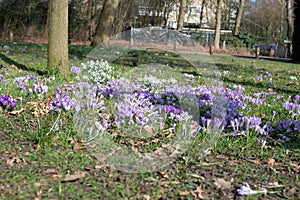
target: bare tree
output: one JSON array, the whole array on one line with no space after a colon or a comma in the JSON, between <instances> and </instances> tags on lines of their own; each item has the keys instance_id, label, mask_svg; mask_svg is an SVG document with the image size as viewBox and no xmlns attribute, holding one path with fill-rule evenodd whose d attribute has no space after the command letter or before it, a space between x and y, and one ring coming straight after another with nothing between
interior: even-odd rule
<instances>
[{"instance_id":1,"label":"bare tree","mask_svg":"<svg viewBox=\"0 0 300 200\"><path fill-rule=\"evenodd\" d=\"M115 15L118 9L119 4L121 0L105 0L103 6L99 19L93 39L91 44L92 46L96 46L102 42L108 39L111 35L113 31L114 27Z\"/></svg>"},{"instance_id":2,"label":"bare tree","mask_svg":"<svg viewBox=\"0 0 300 200\"><path fill-rule=\"evenodd\" d=\"M202 0L200 14L200 19L199 28L202 28L203 15L206 2L206 0Z\"/></svg>"},{"instance_id":3,"label":"bare tree","mask_svg":"<svg viewBox=\"0 0 300 200\"><path fill-rule=\"evenodd\" d=\"M246 12L244 13L242 26L244 30L256 35L266 37L266 36L271 37L280 37L281 21L282 16L281 12L282 8L279 1L277 0L260 0L258 1L246 1L245 8ZM285 33L283 34L281 35L285 35Z\"/></svg>"},{"instance_id":4,"label":"bare tree","mask_svg":"<svg viewBox=\"0 0 300 200\"><path fill-rule=\"evenodd\" d=\"M87 27L86 34L88 35L88 39L91 41L92 41L93 35L93 22L92 24L93 16L93 0L88 0L87 3L88 4L87 7Z\"/></svg>"},{"instance_id":5,"label":"bare tree","mask_svg":"<svg viewBox=\"0 0 300 200\"><path fill-rule=\"evenodd\" d=\"M279 37L282 38L284 30L284 25L285 13L285 9L286 5L285 7L286 2L285 1L287 0L278 0L279 3L281 8L281 12L280 25L280 32Z\"/></svg>"},{"instance_id":6,"label":"bare tree","mask_svg":"<svg viewBox=\"0 0 300 200\"><path fill-rule=\"evenodd\" d=\"M299 63L300 63L300 2L298 1L295 2L294 13L295 17L294 20L294 24L293 41L293 53L292 57L294 62Z\"/></svg>"},{"instance_id":7,"label":"bare tree","mask_svg":"<svg viewBox=\"0 0 300 200\"><path fill-rule=\"evenodd\" d=\"M238 6L238 11L236 19L235 27L234 31L234 35L238 35L241 22L242 17L244 10L246 0L240 0L239 7Z\"/></svg>"},{"instance_id":8,"label":"bare tree","mask_svg":"<svg viewBox=\"0 0 300 200\"><path fill-rule=\"evenodd\" d=\"M67 78L69 74L68 59L68 0L49 0L48 19L48 74L52 74L58 71L62 74Z\"/></svg>"},{"instance_id":9,"label":"bare tree","mask_svg":"<svg viewBox=\"0 0 300 200\"><path fill-rule=\"evenodd\" d=\"M293 19L294 21L293 8L293 0L286 0L286 5L287 21L287 37L290 41L291 37L292 39L294 26Z\"/></svg>"},{"instance_id":10,"label":"bare tree","mask_svg":"<svg viewBox=\"0 0 300 200\"><path fill-rule=\"evenodd\" d=\"M223 1L221 0L217 0L217 4L216 17L216 23L215 32L214 43L214 47L215 49L219 49L220 47L220 41L221 25L221 19L222 11L221 13Z\"/></svg>"},{"instance_id":11,"label":"bare tree","mask_svg":"<svg viewBox=\"0 0 300 200\"><path fill-rule=\"evenodd\" d=\"M120 0L118 9L115 14L114 27L113 34L120 33L124 28L125 27L132 23L136 23L137 18L138 14L138 1L136 0L132 0L128 2L126 1L121 1ZM133 24L134 27L137 24Z\"/></svg>"},{"instance_id":12,"label":"bare tree","mask_svg":"<svg viewBox=\"0 0 300 200\"><path fill-rule=\"evenodd\" d=\"M177 30L182 30L184 23L184 19L186 11L187 1L188 0L180 0L180 6L179 11Z\"/></svg>"}]
</instances>

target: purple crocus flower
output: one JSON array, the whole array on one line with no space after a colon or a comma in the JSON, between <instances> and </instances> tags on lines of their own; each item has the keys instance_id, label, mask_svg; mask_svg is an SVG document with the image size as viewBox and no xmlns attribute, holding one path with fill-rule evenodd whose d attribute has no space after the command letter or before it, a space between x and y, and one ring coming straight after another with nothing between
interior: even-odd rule
<instances>
[{"instance_id":1,"label":"purple crocus flower","mask_svg":"<svg viewBox=\"0 0 300 200\"><path fill-rule=\"evenodd\" d=\"M250 96L246 96L242 99L245 101L246 100L254 104L258 105L262 105L262 103L266 100L263 98L259 97L259 96L255 98Z\"/></svg>"},{"instance_id":2,"label":"purple crocus flower","mask_svg":"<svg viewBox=\"0 0 300 200\"><path fill-rule=\"evenodd\" d=\"M266 189L256 190L252 190L247 182L243 182L243 186L242 186L236 190L238 195L244 196L245 195L261 194L266 194L267 192L267 190Z\"/></svg>"},{"instance_id":3,"label":"purple crocus flower","mask_svg":"<svg viewBox=\"0 0 300 200\"><path fill-rule=\"evenodd\" d=\"M17 103L16 99L12 98L10 95L6 94L2 95L0 95L0 106L4 109L9 105L10 105L10 109L13 109L17 104Z\"/></svg>"},{"instance_id":4,"label":"purple crocus flower","mask_svg":"<svg viewBox=\"0 0 300 200\"><path fill-rule=\"evenodd\" d=\"M268 87L270 88L274 88L275 87L273 83L272 82L268 82Z\"/></svg>"},{"instance_id":5,"label":"purple crocus flower","mask_svg":"<svg viewBox=\"0 0 300 200\"><path fill-rule=\"evenodd\" d=\"M68 96L64 96L64 98L63 96L61 100L63 108L67 111L71 109L73 105L73 103L72 99Z\"/></svg>"},{"instance_id":6,"label":"purple crocus flower","mask_svg":"<svg viewBox=\"0 0 300 200\"><path fill-rule=\"evenodd\" d=\"M261 147L263 148L266 144L266 140L259 138L257 138L257 141L261 143Z\"/></svg>"},{"instance_id":7,"label":"purple crocus flower","mask_svg":"<svg viewBox=\"0 0 300 200\"><path fill-rule=\"evenodd\" d=\"M2 74L0 74L0 80L1 82L4 78L4 75Z\"/></svg>"},{"instance_id":8,"label":"purple crocus flower","mask_svg":"<svg viewBox=\"0 0 300 200\"><path fill-rule=\"evenodd\" d=\"M260 76L257 76L256 79L256 81L262 81L264 79Z\"/></svg>"},{"instance_id":9,"label":"purple crocus flower","mask_svg":"<svg viewBox=\"0 0 300 200\"><path fill-rule=\"evenodd\" d=\"M10 107L12 110L15 106L16 108L17 103L16 99L12 98L11 98L10 103Z\"/></svg>"},{"instance_id":10,"label":"purple crocus flower","mask_svg":"<svg viewBox=\"0 0 300 200\"><path fill-rule=\"evenodd\" d=\"M300 95L296 95L294 98L294 102L297 103L300 101Z\"/></svg>"},{"instance_id":11,"label":"purple crocus flower","mask_svg":"<svg viewBox=\"0 0 300 200\"><path fill-rule=\"evenodd\" d=\"M62 104L61 100L58 96L57 98L53 98L49 103L50 110L55 110L53 111L59 112L61 110Z\"/></svg>"},{"instance_id":12,"label":"purple crocus flower","mask_svg":"<svg viewBox=\"0 0 300 200\"><path fill-rule=\"evenodd\" d=\"M11 97L9 95L5 94L6 95L1 95L0 98L0 104L5 110L6 107L9 103Z\"/></svg>"},{"instance_id":13,"label":"purple crocus flower","mask_svg":"<svg viewBox=\"0 0 300 200\"><path fill-rule=\"evenodd\" d=\"M39 84L33 84L32 87L33 92L35 92L37 94L43 94L43 95L48 93L48 86L47 86L42 83L37 83Z\"/></svg>"},{"instance_id":14,"label":"purple crocus flower","mask_svg":"<svg viewBox=\"0 0 300 200\"><path fill-rule=\"evenodd\" d=\"M203 100L211 100L212 96L211 94L207 93L203 93L200 95L200 99Z\"/></svg>"},{"instance_id":15,"label":"purple crocus flower","mask_svg":"<svg viewBox=\"0 0 300 200\"><path fill-rule=\"evenodd\" d=\"M161 105L163 106L159 106L159 110L162 112L169 113L179 114L181 111L180 109L170 105Z\"/></svg>"},{"instance_id":16,"label":"purple crocus flower","mask_svg":"<svg viewBox=\"0 0 300 200\"><path fill-rule=\"evenodd\" d=\"M81 69L79 67L75 66L71 66L70 68L70 72L74 74L78 74L77 75L81 73Z\"/></svg>"},{"instance_id":17,"label":"purple crocus flower","mask_svg":"<svg viewBox=\"0 0 300 200\"><path fill-rule=\"evenodd\" d=\"M25 90L26 88L27 87L23 84L19 84L21 85L18 85L18 88L21 90Z\"/></svg>"},{"instance_id":18,"label":"purple crocus flower","mask_svg":"<svg viewBox=\"0 0 300 200\"><path fill-rule=\"evenodd\" d=\"M283 103L283 107L292 115L292 118L294 118L298 115L300 115L300 104L293 103L288 101L286 101Z\"/></svg>"},{"instance_id":19,"label":"purple crocus flower","mask_svg":"<svg viewBox=\"0 0 300 200\"><path fill-rule=\"evenodd\" d=\"M37 81L37 77L32 75L25 75L27 76L19 77L14 78L14 83L17 84L18 88L21 90L25 90L26 88L26 86L25 85L31 81L35 82ZM29 93L31 93L30 91Z\"/></svg>"},{"instance_id":20,"label":"purple crocus flower","mask_svg":"<svg viewBox=\"0 0 300 200\"><path fill-rule=\"evenodd\" d=\"M300 122L295 120L284 120L277 122L277 126L275 130L273 130L280 133L284 133L288 135L288 136L292 136L295 135L300 134Z\"/></svg>"},{"instance_id":21,"label":"purple crocus flower","mask_svg":"<svg viewBox=\"0 0 300 200\"><path fill-rule=\"evenodd\" d=\"M250 194L250 193L252 190L247 182L243 182L243 186L241 186L241 187L237 189L237 194L240 195L246 195Z\"/></svg>"}]
</instances>

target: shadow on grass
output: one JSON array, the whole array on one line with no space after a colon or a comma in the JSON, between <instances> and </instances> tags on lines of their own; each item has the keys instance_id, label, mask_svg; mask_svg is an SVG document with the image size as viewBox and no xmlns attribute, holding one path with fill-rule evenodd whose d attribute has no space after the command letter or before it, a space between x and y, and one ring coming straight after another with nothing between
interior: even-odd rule
<instances>
[{"instance_id":1,"label":"shadow on grass","mask_svg":"<svg viewBox=\"0 0 300 200\"><path fill-rule=\"evenodd\" d=\"M186 74L190 74L196 76L200 76L197 69L191 62L177 54L173 52L167 51L155 50L157 51L147 50L132 50L130 51L129 51L125 54L119 57L115 60L112 62L115 64L125 65L131 67L136 67L142 65L152 64L157 65L165 65L173 69L177 69L180 73Z\"/></svg>"},{"instance_id":2,"label":"shadow on grass","mask_svg":"<svg viewBox=\"0 0 300 200\"><path fill-rule=\"evenodd\" d=\"M47 74L47 71L38 70L30 68L29 68L26 66L22 64L15 61L1 53L0 54L0 59L1 59L7 63L11 65L15 65L18 68L25 71L28 71L37 73L37 74L42 76Z\"/></svg>"},{"instance_id":3,"label":"shadow on grass","mask_svg":"<svg viewBox=\"0 0 300 200\"><path fill-rule=\"evenodd\" d=\"M293 63L292 59L288 58L271 57L266 56L260 56L259 59L273 61L287 63ZM245 58L257 60L257 58L253 56L245 56L237 55L233 55L234 57Z\"/></svg>"},{"instance_id":4,"label":"shadow on grass","mask_svg":"<svg viewBox=\"0 0 300 200\"><path fill-rule=\"evenodd\" d=\"M73 56L73 60L75 55L78 59L83 59L87 57L87 55L94 49L90 46L84 45L69 45L68 52L69 50L69 55Z\"/></svg>"},{"instance_id":5,"label":"shadow on grass","mask_svg":"<svg viewBox=\"0 0 300 200\"><path fill-rule=\"evenodd\" d=\"M291 149L298 150L300 153L300 138L298 141L294 141L288 142L282 145L283 147L287 149Z\"/></svg>"},{"instance_id":6,"label":"shadow on grass","mask_svg":"<svg viewBox=\"0 0 300 200\"><path fill-rule=\"evenodd\" d=\"M223 81L226 82L236 84L238 85L249 86L260 89L265 89L268 87L264 84L266 83L258 82L244 81L240 81L226 77L223 77ZM283 86L280 88L273 88L273 90L274 92L283 93L294 95L300 94L299 93L299 91L295 89L295 90L288 89L288 86ZM229 65L225 64L216 64L217 68L221 70L233 70L237 71L240 70L240 67L238 66ZM243 67L241 69L243 72L252 74L254 73L253 70L266 71L268 70L263 68L259 69L255 69L251 67L247 68ZM250 74L249 76L251 76Z\"/></svg>"},{"instance_id":7,"label":"shadow on grass","mask_svg":"<svg viewBox=\"0 0 300 200\"><path fill-rule=\"evenodd\" d=\"M264 89L268 88L263 84L259 82L260 83L255 83L248 81L239 81L233 80L229 78L223 78L224 83L225 82L232 83L238 85L250 86L252 87ZM287 88L286 89L280 88L273 88L273 90L274 92L283 93L294 95L300 94L299 93L299 91L295 90L291 90Z\"/></svg>"}]
</instances>

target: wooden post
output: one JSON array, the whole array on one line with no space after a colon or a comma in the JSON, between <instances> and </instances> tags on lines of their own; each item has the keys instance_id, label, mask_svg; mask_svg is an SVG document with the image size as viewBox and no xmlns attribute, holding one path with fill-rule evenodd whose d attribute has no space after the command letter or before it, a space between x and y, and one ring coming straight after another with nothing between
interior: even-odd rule
<instances>
[{"instance_id":1,"label":"wooden post","mask_svg":"<svg viewBox=\"0 0 300 200\"><path fill-rule=\"evenodd\" d=\"M214 48L212 44L210 46L210 52L209 50L210 55L213 55L214 51Z\"/></svg>"},{"instance_id":2,"label":"wooden post","mask_svg":"<svg viewBox=\"0 0 300 200\"><path fill-rule=\"evenodd\" d=\"M274 57L275 53L275 50L272 46L269 53L270 58L271 57Z\"/></svg>"},{"instance_id":3,"label":"wooden post","mask_svg":"<svg viewBox=\"0 0 300 200\"><path fill-rule=\"evenodd\" d=\"M129 44L131 49L133 45L133 37L132 39L133 35L132 33L133 29L132 31L133 27L131 25L130 30L130 37Z\"/></svg>"},{"instance_id":4,"label":"wooden post","mask_svg":"<svg viewBox=\"0 0 300 200\"><path fill-rule=\"evenodd\" d=\"M177 41L175 37L174 46L174 52L176 52L177 48Z\"/></svg>"},{"instance_id":5,"label":"wooden post","mask_svg":"<svg viewBox=\"0 0 300 200\"><path fill-rule=\"evenodd\" d=\"M226 41L224 39L223 43L223 47L222 45L223 50L226 50Z\"/></svg>"},{"instance_id":6,"label":"wooden post","mask_svg":"<svg viewBox=\"0 0 300 200\"><path fill-rule=\"evenodd\" d=\"M256 59L259 59L260 52L260 48L257 46L256 45L255 51L255 55Z\"/></svg>"}]
</instances>

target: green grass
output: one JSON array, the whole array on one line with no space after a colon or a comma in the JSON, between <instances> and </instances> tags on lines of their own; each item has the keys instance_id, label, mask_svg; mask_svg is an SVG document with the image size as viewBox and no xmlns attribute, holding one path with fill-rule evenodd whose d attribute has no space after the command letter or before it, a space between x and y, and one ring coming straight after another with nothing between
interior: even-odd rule
<instances>
[{"instance_id":1,"label":"green grass","mask_svg":"<svg viewBox=\"0 0 300 200\"><path fill-rule=\"evenodd\" d=\"M26 109L25 113L15 116L8 116L4 113L0 113L0 199L149 199L199 199L202 194L209 199L236 199L236 188L241 186L243 181L247 181L253 189L266 188L270 192L266 195L255 195L245 199L300 199L300 138L284 143L270 143L269 148L261 148L256 139L258 134L250 132L245 136L222 136L217 142L216 146L204 158L199 150L202 144L202 136L195 141L184 155L159 172L140 173L134 174L115 170L98 162L87 148L78 149L78 145L83 145L76 135L70 120L70 113L62 114L64 131L58 135L48 131L57 119L57 115L48 115L37 118L32 115L30 110ZM146 56L156 57L150 61L170 66L173 70L177 70L182 73L189 73L201 77L195 81L204 84L205 80L201 76L206 75L204 69L218 69L222 76L220 80L226 86L230 87L236 84L241 85L245 88L245 94L251 95L255 92L268 91L267 83L273 81L275 88L271 89L287 98L300 93L300 85L290 77L295 77L299 78L300 66L295 64L258 59L243 58L228 56L211 56L201 55L201 59L197 63L193 61L194 56L190 55L189 63L170 52L154 52L136 51L122 57L114 63L116 70L116 75L121 74L141 64L150 64ZM0 64L6 66L8 70L4 72L5 78L12 78L28 74L32 74L44 77L47 62L46 45L34 44L21 44L1 43L0 46L7 45L11 46L11 53L0 51ZM245 111L247 115L254 115L261 116L264 122L270 120L273 110L279 111L278 119L286 119L290 115L278 106L282 102L276 102L273 107L259 106L252 105L253 109ZM78 65L91 49L85 46L70 46L70 65ZM8 86L1 85L0 93L8 93L17 96L25 96L21 92ZM43 100L45 98L36 96L23 98L23 104L17 106L17 110L27 106L25 102ZM64 177L69 174L75 174L80 171L85 175L73 181L63 182ZM49 85L51 96L56 88L62 81L58 79ZM256 82L256 76L263 76L264 71L272 74L272 80L268 77ZM215 182L219 179L225 180L229 187L223 185L220 189ZM27 51L24 53L20 50L27 45ZM138 53L139 57L132 58L132 53ZM269 159L275 159L275 163L270 163ZM266 100L272 103L272 98Z\"/></svg>"}]
</instances>

